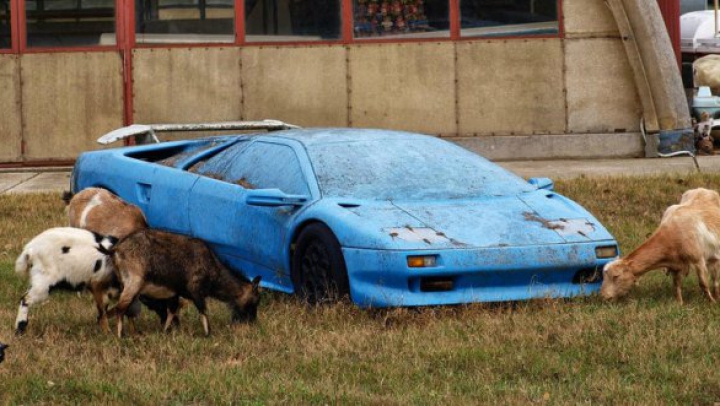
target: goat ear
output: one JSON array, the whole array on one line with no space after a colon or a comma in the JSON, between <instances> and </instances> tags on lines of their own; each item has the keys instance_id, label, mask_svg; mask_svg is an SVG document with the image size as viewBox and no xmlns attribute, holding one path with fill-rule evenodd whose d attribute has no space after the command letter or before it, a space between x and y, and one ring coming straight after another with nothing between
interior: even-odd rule
<instances>
[{"instance_id":1,"label":"goat ear","mask_svg":"<svg viewBox=\"0 0 720 406\"><path fill-rule=\"evenodd\" d=\"M261 276L257 276L252 280L251 284L252 283L253 290L257 290L259 289L259 285L261 280Z\"/></svg>"}]
</instances>

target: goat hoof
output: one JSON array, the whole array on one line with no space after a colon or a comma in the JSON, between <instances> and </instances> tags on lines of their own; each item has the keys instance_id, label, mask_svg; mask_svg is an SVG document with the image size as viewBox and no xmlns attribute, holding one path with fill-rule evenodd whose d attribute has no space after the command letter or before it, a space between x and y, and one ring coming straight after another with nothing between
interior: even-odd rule
<instances>
[{"instance_id":1,"label":"goat hoof","mask_svg":"<svg viewBox=\"0 0 720 406\"><path fill-rule=\"evenodd\" d=\"M20 336L24 334L26 330L27 324L28 324L27 321L25 321L18 323L18 324L15 332L16 336Z\"/></svg>"}]
</instances>

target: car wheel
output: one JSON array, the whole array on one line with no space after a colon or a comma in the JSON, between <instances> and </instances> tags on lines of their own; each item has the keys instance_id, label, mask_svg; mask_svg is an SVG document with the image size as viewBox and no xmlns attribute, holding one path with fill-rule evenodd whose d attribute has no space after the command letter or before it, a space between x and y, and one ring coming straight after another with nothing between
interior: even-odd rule
<instances>
[{"instance_id":1,"label":"car wheel","mask_svg":"<svg viewBox=\"0 0 720 406\"><path fill-rule=\"evenodd\" d=\"M340 245L333 233L327 226L319 223L310 225L302 231L298 239L293 256L292 277L296 293L302 299L313 305L318 304L338 301L349 296L349 284L345 264Z\"/></svg>"}]
</instances>

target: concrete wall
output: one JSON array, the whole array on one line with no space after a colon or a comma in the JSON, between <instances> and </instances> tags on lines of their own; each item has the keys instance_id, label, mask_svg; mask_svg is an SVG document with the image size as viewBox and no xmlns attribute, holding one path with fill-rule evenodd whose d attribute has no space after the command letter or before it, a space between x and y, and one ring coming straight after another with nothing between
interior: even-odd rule
<instances>
[{"instance_id":1,"label":"concrete wall","mask_svg":"<svg viewBox=\"0 0 720 406\"><path fill-rule=\"evenodd\" d=\"M469 42L458 44L457 54L459 135L519 135L564 133L566 128L566 116L564 94L562 41L558 39L548 40L539 39L535 40L520 40Z\"/></svg>"},{"instance_id":2,"label":"concrete wall","mask_svg":"<svg viewBox=\"0 0 720 406\"><path fill-rule=\"evenodd\" d=\"M141 49L133 51L133 111L134 121L138 123L181 123L238 120L242 118L242 98L240 48L164 48Z\"/></svg>"},{"instance_id":3,"label":"concrete wall","mask_svg":"<svg viewBox=\"0 0 720 406\"><path fill-rule=\"evenodd\" d=\"M15 162L21 160L22 136L20 81L20 71L18 57L13 55L0 55L0 88L3 92L0 92L0 146L0 162Z\"/></svg>"},{"instance_id":4,"label":"concrete wall","mask_svg":"<svg viewBox=\"0 0 720 406\"><path fill-rule=\"evenodd\" d=\"M25 145L23 157L27 160L62 160L73 159L79 152L98 147L95 141L98 135L123 125L122 63L119 54L110 52L88 53L71 53L30 54L21 56L20 65L22 108L22 135Z\"/></svg>"},{"instance_id":5,"label":"concrete wall","mask_svg":"<svg viewBox=\"0 0 720 406\"><path fill-rule=\"evenodd\" d=\"M348 126L348 109L347 52L344 47L308 46L306 47L247 47L242 50L242 79L244 100L243 107L243 118L250 120L272 118L303 126Z\"/></svg>"},{"instance_id":6,"label":"concrete wall","mask_svg":"<svg viewBox=\"0 0 720 406\"><path fill-rule=\"evenodd\" d=\"M354 127L374 127L416 131L433 134L444 134L453 135L457 133L456 112L455 65L455 47L453 43L435 43L361 45L353 46L349 48L348 76L350 83L350 96L349 105L350 125Z\"/></svg>"}]
</instances>

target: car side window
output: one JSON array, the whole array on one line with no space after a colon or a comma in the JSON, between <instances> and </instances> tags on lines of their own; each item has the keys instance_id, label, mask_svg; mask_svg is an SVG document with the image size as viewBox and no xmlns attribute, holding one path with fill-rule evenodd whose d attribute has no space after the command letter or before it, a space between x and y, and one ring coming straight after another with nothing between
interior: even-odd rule
<instances>
[{"instance_id":1,"label":"car side window","mask_svg":"<svg viewBox=\"0 0 720 406\"><path fill-rule=\"evenodd\" d=\"M224 151L208 161L198 173L207 175L212 172L212 177L231 183L237 184L247 189L279 189L288 194L309 195L309 190L299 161L293 149L285 145L257 141L239 151Z\"/></svg>"}]
</instances>

